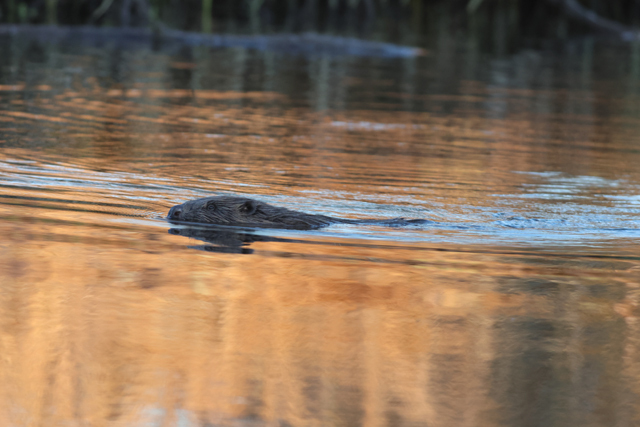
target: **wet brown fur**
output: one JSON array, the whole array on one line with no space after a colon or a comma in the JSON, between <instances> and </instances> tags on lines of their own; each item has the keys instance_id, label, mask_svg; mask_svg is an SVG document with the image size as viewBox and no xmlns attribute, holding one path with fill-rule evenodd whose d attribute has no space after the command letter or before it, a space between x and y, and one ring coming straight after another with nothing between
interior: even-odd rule
<instances>
[{"instance_id":1,"label":"wet brown fur","mask_svg":"<svg viewBox=\"0 0 640 427\"><path fill-rule=\"evenodd\" d=\"M235 226L308 230L315 229L338 223L349 224L373 224L391 226L405 226L411 224L423 224L431 221L418 219L414 220L406 220L402 218L397 218L386 220L355 220L303 213L272 205L248 198L233 196L213 196L185 202L170 209L167 219L173 222L183 222Z\"/></svg>"},{"instance_id":2,"label":"wet brown fur","mask_svg":"<svg viewBox=\"0 0 640 427\"><path fill-rule=\"evenodd\" d=\"M315 229L339 222L348 223L352 220L344 220L321 215L307 214L267 204L250 198L230 196L213 196L189 201L171 208L168 215L169 220L209 224L237 226L296 229L301 230Z\"/></svg>"}]
</instances>

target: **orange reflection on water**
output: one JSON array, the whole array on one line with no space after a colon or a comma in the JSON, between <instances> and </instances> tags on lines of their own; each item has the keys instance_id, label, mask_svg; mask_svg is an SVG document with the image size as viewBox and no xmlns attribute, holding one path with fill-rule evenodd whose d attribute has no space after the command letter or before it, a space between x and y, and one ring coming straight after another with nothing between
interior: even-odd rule
<instances>
[{"instance_id":1,"label":"orange reflection on water","mask_svg":"<svg viewBox=\"0 0 640 427\"><path fill-rule=\"evenodd\" d=\"M640 418L636 397L640 391L638 258L633 231L621 218L632 216L638 179L635 118L620 112L624 103L600 91L503 87L472 80L460 81L458 93L425 93L424 87L399 91L395 75L351 76L321 59L326 76L297 81L288 74L301 68L293 61L286 73L255 74L249 63L241 74L232 62L195 63L164 58L170 69L202 74L171 80L161 67L149 67L145 58L116 59L110 78L65 71L62 84L0 85L3 152L0 162L0 402L0 425L360 425L491 426L528 424L587 425L635 425ZM160 219L172 205L204 194L244 194L301 210L356 218L401 216L432 219L438 223L422 228L344 231L338 227L307 234L224 235L214 242L167 234L170 225ZM208 71L229 66L225 90L215 90ZM91 55L68 63L96 71ZM566 220L577 224L569 247ZM527 236L547 238L548 246L527 240ZM417 81L434 71L420 70Z\"/></svg>"},{"instance_id":2,"label":"orange reflection on water","mask_svg":"<svg viewBox=\"0 0 640 427\"><path fill-rule=\"evenodd\" d=\"M296 243L258 242L251 245L256 255L216 254L189 249L184 244L199 244L154 228L111 227L99 232L94 226L39 220L24 222L16 218L2 222L0 320L2 399L0 421L7 425L115 422L119 425L136 425L144 420L174 424L183 416L193 423L228 423L238 419L254 419L267 424L324 425L339 420L368 425L383 425L390 421L423 425L496 425L495 415L529 409L531 404L508 391L528 383L532 393L542 393L547 386L570 393L553 397L568 418L582 420L580 407L571 407L572 394L604 408L621 403L624 393L638 390L640 341L636 339L638 294L632 278L636 262L614 261L590 268L590 278L582 274L588 259L570 258L554 261L536 254L482 253L438 247L370 245L355 241L349 246L327 239ZM595 362L603 385L594 388L574 379L593 372ZM536 409L535 417L559 417L554 406Z\"/></svg>"}]
</instances>

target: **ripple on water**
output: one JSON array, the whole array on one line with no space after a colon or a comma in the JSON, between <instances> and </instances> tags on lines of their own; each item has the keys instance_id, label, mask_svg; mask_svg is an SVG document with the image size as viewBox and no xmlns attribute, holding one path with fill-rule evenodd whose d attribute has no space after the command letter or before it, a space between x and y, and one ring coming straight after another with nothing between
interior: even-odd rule
<instances>
[{"instance_id":1,"label":"ripple on water","mask_svg":"<svg viewBox=\"0 0 640 427\"><path fill-rule=\"evenodd\" d=\"M628 71L633 58L617 47L575 42L560 54L530 50L494 56L477 51L477 42L455 47L448 36L428 58L396 59L314 56L290 57L281 52L165 46L76 45L17 37L5 39L0 76L0 374L2 381L0 420L11 425L139 424L222 425L456 425L542 424L635 425L639 417L640 330L638 193L639 186L637 74ZM163 218L175 203L214 194L239 194L301 211L354 218L426 218L435 223L405 227L337 225L313 232L171 225Z\"/></svg>"}]
</instances>

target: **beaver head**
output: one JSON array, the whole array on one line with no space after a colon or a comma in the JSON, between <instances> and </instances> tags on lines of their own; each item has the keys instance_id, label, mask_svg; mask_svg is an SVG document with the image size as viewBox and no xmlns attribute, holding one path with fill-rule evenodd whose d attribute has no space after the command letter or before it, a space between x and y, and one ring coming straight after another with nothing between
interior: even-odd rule
<instances>
[{"instance_id":1,"label":"beaver head","mask_svg":"<svg viewBox=\"0 0 640 427\"><path fill-rule=\"evenodd\" d=\"M235 226L275 228L283 228L303 230L313 229L329 225L336 221L331 218L321 215L313 215L294 211L284 208L274 206L249 198L230 196L214 196L188 201L180 205L175 206L170 209L167 219L173 221Z\"/></svg>"}]
</instances>

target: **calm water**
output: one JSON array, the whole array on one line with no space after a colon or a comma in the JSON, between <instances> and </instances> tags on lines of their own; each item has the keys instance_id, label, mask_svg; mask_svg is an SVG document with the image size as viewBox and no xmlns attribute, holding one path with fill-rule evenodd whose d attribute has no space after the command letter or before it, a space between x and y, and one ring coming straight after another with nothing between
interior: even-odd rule
<instances>
[{"instance_id":1,"label":"calm water","mask_svg":"<svg viewBox=\"0 0 640 427\"><path fill-rule=\"evenodd\" d=\"M285 51L76 44L4 37L0 45L0 424L11 426L640 426L640 54L635 47L580 43L546 52L528 50L497 58L442 36L423 57L398 59L336 55L289 55ZM437 223L400 228L343 225L312 232L174 227L163 219L171 205L211 194L245 195L292 209L351 218L425 218Z\"/></svg>"}]
</instances>

